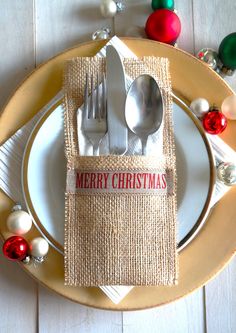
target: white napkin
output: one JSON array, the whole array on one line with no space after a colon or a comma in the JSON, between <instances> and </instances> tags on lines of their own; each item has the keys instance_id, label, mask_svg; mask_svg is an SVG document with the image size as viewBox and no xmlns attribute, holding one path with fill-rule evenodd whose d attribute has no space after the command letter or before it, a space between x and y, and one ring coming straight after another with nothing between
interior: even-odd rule
<instances>
[{"instance_id":1,"label":"white napkin","mask_svg":"<svg viewBox=\"0 0 236 333\"><path fill-rule=\"evenodd\" d=\"M236 164L236 152L230 147L221 139L217 135L213 135L207 134L208 139L211 145L214 157L216 162L216 166L220 164L222 162L231 162L235 164ZM217 179L216 184L214 195L211 202L211 207L212 207L227 193L231 186L227 186Z\"/></svg>"},{"instance_id":2,"label":"white napkin","mask_svg":"<svg viewBox=\"0 0 236 333\"><path fill-rule=\"evenodd\" d=\"M31 132L37 122L48 109L63 97L62 92L59 92L37 115L20 129L0 147L0 188L14 201L21 204L26 209L21 188L21 167L24 150ZM209 135L208 138L212 146L213 152L216 159L217 163L223 162L236 162L236 152L226 144L218 137ZM133 287L131 286L102 286L101 288L114 303L117 304L124 298ZM113 37L108 43L116 47L122 57L136 57L127 47L123 42L116 37ZM216 187L213 200L212 199L211 206L213 206L230 188L217 180ZM99 53L100 57L105 55L105 49L103 48Z\"/></svg>"}]
</instances>

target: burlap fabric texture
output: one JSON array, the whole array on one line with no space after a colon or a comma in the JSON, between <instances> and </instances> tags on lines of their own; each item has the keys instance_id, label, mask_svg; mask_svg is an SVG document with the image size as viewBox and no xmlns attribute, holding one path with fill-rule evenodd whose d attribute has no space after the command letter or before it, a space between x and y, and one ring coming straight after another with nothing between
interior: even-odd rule
<instances>
[{"instance_id":1,"label":"burlap fabric texture","mask_svg":"<svg viewBox=\"0 0 236 333\"><path fill-rule=\"evenodd\" d=\"M178 264L176 234L177 223L176 186L176 163L172 116L171 83L169 73L169 62L166 58L146 57L138 60L132 59L124 59L124 65L127 75L134 79L139 75L145 73L151 74L158 82L162 92L165 110L163 136L163 148L164 158L161 159L155 156L80 156L77 134L76 111L83 102L83 97L86 73L96 76L97 72L105 72L105 58L89 57L71 59L66 63L64 79L65 97L64 101L65 115L64 119L65 127L65 152L67 160L67 186L70 182L69 176L78 170L83 172L109 172L126 171L139 172L166 171L170 176L171 190L158 195L148 191L140 193L132 192L108 192L90 191L84 193L68 190L69 186L65 195L65 241L64 245L65 259L65 284L75 286L128 285L138 286L145 285L172 285L177 283L178 269Z\"/></svg>"}]
</instances>

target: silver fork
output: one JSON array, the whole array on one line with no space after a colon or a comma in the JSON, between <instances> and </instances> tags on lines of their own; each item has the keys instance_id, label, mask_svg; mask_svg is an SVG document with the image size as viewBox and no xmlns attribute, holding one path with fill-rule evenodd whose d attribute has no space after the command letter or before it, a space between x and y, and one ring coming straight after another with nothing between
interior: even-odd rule
<instances>
[{"instance_id":1,"label":"silver fork","mask_svg":"<svg viewBox=\"0 0 236 333\"><path fill-rule=\"evenodd\" d=\"M89 80L88 74L86 74L86 79L84 95L84 107L82 119L82 128L85 135L91 143L93 147L93 155L98 156L99 154L99 146L102 139L105 135L107 131L107 121L106 117L107 113L106 106L106 96L105 77L103 74L101 85L99 85L99 75L97 74L96 86L94 89L94 79L92 75ZM89 83L91 88L91 93L89 97Z\"/></svg>"}]
</instances>

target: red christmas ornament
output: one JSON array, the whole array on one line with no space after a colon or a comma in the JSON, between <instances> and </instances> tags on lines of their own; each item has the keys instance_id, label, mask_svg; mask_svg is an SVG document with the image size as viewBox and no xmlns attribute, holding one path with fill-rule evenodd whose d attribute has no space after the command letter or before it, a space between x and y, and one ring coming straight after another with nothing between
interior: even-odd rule
<instances>
[{"instance_id":1,"label":"red christmas ornament","mask_svg":"<svg viewBox=\"0 0 236 333\"><path fill-rule=\"evenodd\" d=\"M148 37L148 38L165 43L172 44L174 44L178 37L180 33L181 29L181 23L179 18L176 14L176 13L170 10L166 9L159 9L155 11L148 17L148 19L146 23L145 30Z\"/></svg>"},{"instance_id":2,"label":"red christmas ornament","mask_svg":"<svg viewBox=\"0 0 236 333\"><path fill-rule=\"evenodd\" d=\"M28 248L28 244L26 240L22 237L18 236L12 236L5 241L3 245L3 254L9 259L13 261L19 261L23 260L27 256Z\"/></svg>"},{"instance_id":3,"label":"red christmas ornament","mask_svg":"<svg viewBox=\"0 0 236 333\"><path fill-rule=\"evenodd\" d=\"M203 117L203 126L207 133L215 135L223 132L227 125L227 121L226 117L219 111L217 110L213 110L209 112Z\"/></svg>"}]
</instances>

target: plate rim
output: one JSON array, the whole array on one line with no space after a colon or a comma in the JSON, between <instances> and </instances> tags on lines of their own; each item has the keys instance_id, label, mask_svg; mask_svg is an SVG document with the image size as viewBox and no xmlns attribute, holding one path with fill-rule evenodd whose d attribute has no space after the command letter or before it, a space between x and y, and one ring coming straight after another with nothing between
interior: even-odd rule
<instances>
[{"instance_id":1,"label":"plate rim","mask_svg":"<svg viewBox=\"0 0 236 333\"><path fill-rule=\"evenodd\" d=\"M38 120L34 126L27 140L23 155L21 170L21 189L23 194L24 202L26 206L27 210L30 215L35 226L42 236L46 238L50 245L54 247L59 253L64 255L63 250L61 244L54 239L41 222L35 210L32 202L28 185L27 176L29 160L30 153L34 142L40 129L48 118L57 108L57 107L61 105L61 99L54 103Z\"/></svg>"}]
</instances>

